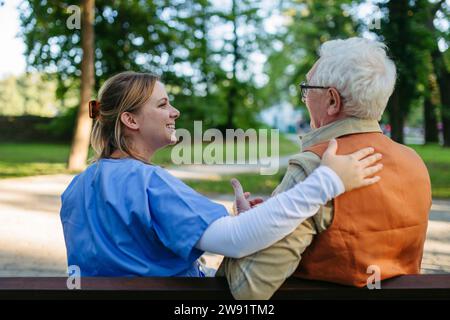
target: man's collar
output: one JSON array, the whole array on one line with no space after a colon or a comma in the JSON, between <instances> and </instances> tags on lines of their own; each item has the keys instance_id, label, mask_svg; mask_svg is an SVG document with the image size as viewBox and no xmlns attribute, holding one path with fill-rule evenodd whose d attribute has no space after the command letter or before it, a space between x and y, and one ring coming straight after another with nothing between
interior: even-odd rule
<instances>
[{"instance_id":1,"label":"man's collar","mask_svg":"<svg viewBox=\"0 0 450 320\"><path fill-rule=\"evenodd\" d=\"M354 117L344 118L345 119L338 120L327 125L316 129L312 129L311 131L304 135L300 136L302 148L303 149L322 142L327 141L331 139L350 134L362 133L369 132L382 132L378 122L376 120L362 119L356 118Z\"/></svg>"}]
</instances>

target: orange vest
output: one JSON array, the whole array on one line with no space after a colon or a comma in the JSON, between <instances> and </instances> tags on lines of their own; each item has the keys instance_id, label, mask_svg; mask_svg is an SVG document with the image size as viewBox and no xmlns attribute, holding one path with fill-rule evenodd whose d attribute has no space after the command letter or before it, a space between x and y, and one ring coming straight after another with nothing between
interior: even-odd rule
<instances>
[{"instance_id":1,"label":"orange vest","mask_svg":"<svg viewBox=\"0 0 450 320\"><path fill-rule=\"evenodd\" d=\"M381 280L404 274L418 274L420 269L431 201L431 185L427 169L420 157L411 149L395 142L380 133L363 133L349 135L338 138L338 154L348 154L368 146L374 147L376 151L382 153L383 170L378 174L381 178L379 182L371 186L350 191L334 198L334 215L332 224L329 228L315 237L312 243L305 251L299 266L294 275L302 278L320 280L361 287L367 285L367 279L374 274L368 271L369 266L374 265L379 267ZM321 157L329 142L325 142L306 149Z\"/></svg>"}]
</instances>

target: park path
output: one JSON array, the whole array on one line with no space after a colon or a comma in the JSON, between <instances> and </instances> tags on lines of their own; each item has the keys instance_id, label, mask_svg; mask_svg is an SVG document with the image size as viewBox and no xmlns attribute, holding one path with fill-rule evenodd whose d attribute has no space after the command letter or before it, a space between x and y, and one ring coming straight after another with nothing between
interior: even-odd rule
<instances>
[{"instance_id":1,"label":"park path","mask_svg":"<svg viewBox=\"0 0 450 320\"><path fill-rule=\"evenodd\" d=\"M66 258L63 234L59 217L60 201L60 195L74 176L62 174L58 175L38 176L0 180L0 276L64 276L66 268ZM424 256L422 267L424 273L450 273L450 200L435 200L431 211ZM214 196L213 200L223 204L230 209L232 205L232 196L228 195ZM220 262L221 256L206 255L209 266L217 266Z\"/></svg>"}]
</instances>

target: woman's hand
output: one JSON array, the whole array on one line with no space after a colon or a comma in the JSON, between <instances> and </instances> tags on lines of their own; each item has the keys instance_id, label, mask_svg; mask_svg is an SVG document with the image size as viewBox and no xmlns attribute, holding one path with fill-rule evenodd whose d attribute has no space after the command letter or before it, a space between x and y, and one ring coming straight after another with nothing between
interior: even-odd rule
<instances>
[{"instance_id":1,"label":"woman's hand","mask_svg":"<svg viewBox=\"0 0 450 320\"><path fill-rule=\"evenodd\" d=\"M234 190L235 195L234 210L236 214L239 214L250 209L264 201L262 198L257 198L250 200L249 201L250 196L250 192L244 192L242 186L238 180L234 178L230 181Z\"/></svg>"},{"instance_id":2,"label":"woman's hand","mask_svg":"<svg viewBox=\"0 0 450 320\"><path fill-rule=\"evenodd\" d=\"M341 179L347 192L353 189L374 184L380 180L380 176L372 176L381 170L383 166L382 164L374 164L382 158L382 154L378 153L373 154L375 150L371 147L365 148L348 155L335 155L338 147L336 139L331 139L329 145L322 158L321 164L330 167Z\"/></svg>"}]
</instances>

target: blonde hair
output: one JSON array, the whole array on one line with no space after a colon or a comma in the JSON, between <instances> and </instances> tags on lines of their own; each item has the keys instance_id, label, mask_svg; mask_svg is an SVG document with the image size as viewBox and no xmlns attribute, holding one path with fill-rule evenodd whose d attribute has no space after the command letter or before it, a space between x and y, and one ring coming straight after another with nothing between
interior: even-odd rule
<instances>
[{"instance_id":1,"label":"blonde hair","mask_svg":"<svg viewBox=\"0 0 450 320\"><path fill-rule=\"evenodd\" d=\"M99 108L91 136L91 144L95 154L93 161L103 158L110 158L112 154L116 149L134 158L145 161L149 159L141 159L132 149L128 140L123 131L123 124L120 119L121 114L125 112L137 112L149 99L153 91L155 83L159 80L159 77L148 73L126 72L122 72L108 79L102 86L99 91L98 100Z\"/></svg>"}]
</instances>

